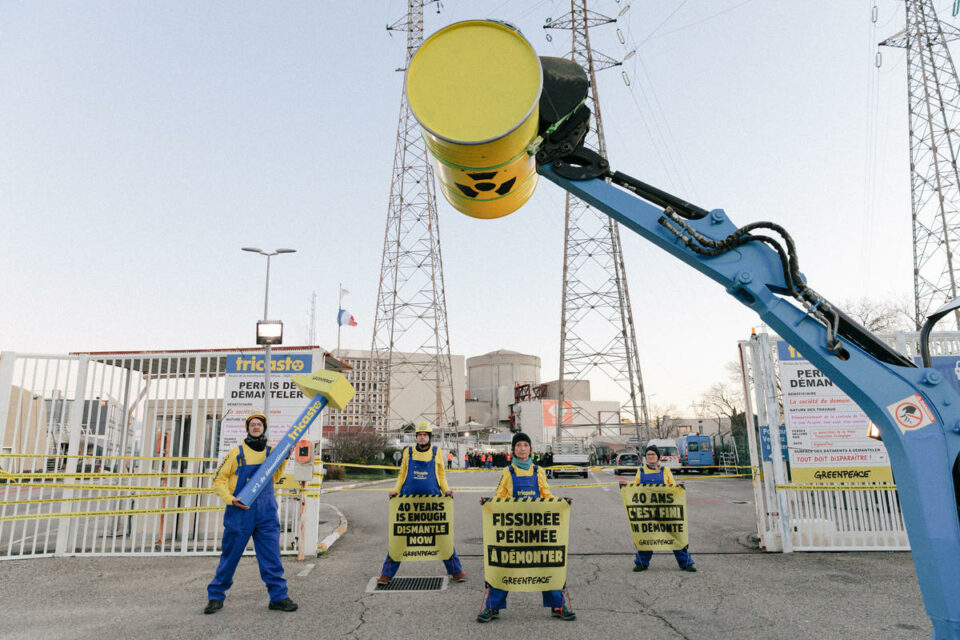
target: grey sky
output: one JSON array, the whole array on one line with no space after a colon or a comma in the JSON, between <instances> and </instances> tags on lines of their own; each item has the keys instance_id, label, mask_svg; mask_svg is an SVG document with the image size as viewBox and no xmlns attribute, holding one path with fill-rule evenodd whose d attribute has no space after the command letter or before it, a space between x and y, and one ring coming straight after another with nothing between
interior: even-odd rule
<instances>
[{"instance_id":1,"label":"grey sky","mask_svg":"<svg viewBox=\"0 0 960 640\"><path fill-rule=\"evenodd\" d=\"M384 2L7 2L0 4L0 301L0 348L24 352L251 347L255 320L262 314L264 258L240 252L240 246L295 247L299 253L274 259L270 315L287 322L286 344L304 344L310 293L318 292L318 342L330 349L336 344L337 282L352 290L345 303L360 325L343 331L343 346L369 349L402 80L404 34L384 31L406 11L404 0ZM617 23L593 31L593 46L618 60L636 45L638 54L624 66L632 84L627 88L617 67L599 78L602 110L612 166L708 208L724 208L738 224L768 219L787 226L799 245L801 267L813 287L835 301L860 296L909 299L912 289L905 67L903 51L885 50L883 68L874 68L875 43L903 27L903 3L879 0L879 22L871 23L871 2L686 1L636 3ZM452 349L469 357L502 347L541 356L544 380L557 377L564 193L543 181L530 204L497 222L468 219L440 201L441 229ZM758 319L714 284L627 232L624 249L646 384L653 404L676 404L683 412L717 378ZM426 11L426 34L456 20L490 16L518 24L541 55L565 55L570 40L554 30L548 43L541 25L569 10L569 2L447 2ZM590 8L612 16L628 3L597 0ZM937 3L942 18L950 20L950 2Z\"/></svg>"}]
</instances>

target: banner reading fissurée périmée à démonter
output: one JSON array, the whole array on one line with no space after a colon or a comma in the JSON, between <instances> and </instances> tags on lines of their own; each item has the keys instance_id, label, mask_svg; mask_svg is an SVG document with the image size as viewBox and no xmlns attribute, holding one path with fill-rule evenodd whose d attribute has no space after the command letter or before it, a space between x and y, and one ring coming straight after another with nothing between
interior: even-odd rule
<instances>
[{"instance_id":1,"label":"banner reading fissur\u00e9e p\u00e9rim\u00e9e \u00e0 d\u00e9monter","mask_svg":"<svg viewBox=\"0 0 960 640\"><path fill-rule=\"evenodd\" d=\"M869 419L856 403L790 345L783 341L778 341L777 346L790 466L791 480L796 483L879 482L893 482L893 477L884 443L867 436Z\"/></svg>"},{"instance_id":2,"label":"banner reading fissur\u00e9e p\u00e9rim\u00e9e \u00e0 d\u00e9monter","mask_svg":"<svg viewBox=\"0 0 960 640\"><path fill-rule=\"evenodd\" d=\"M649 551L682 549L688 545L688 529L685 491L680 487L673 485L639 484L628 484L621 487L621 494L626 511L629 526L637 550Z\"/></svg>"},{"instance_id":3,"label":"banner reading fissur\u00e9e p\u00e9rim\u00e9e \u00e0 d\u00e9monter","mask_svg":"<svg viewBox=\"0 0 960 640\"><path fill-rule=\"evenodd\" d=\"M482 511L485 581L494 587L506 591L541 591L562 589L566 581L566 565L569 523L569 505L563 498L492 498L483 504Z\"/></svg>"},{"instance_id":4,"label":"banner reading fissur\u00e9e p\u00e9rim\u00e9e \u00e0 d\u00e9monter","mask_svg":"<svg viewBox=\"0 0 960 640\"><path fill-rule=\"evenodd\" d=\"M454 549L453 518L453 499L446 496L410 495L412 496L395 496L389 500L388 543L388 554L392 560L401 562L435 560L448 560L453 554Z\"/></svg>"},{"instance_id":5,"label":"banner reading fissur\u00e9e p\u00e9rim\u00e9e \u00e0 d\u00e9monter","mask_svg":"<svg viewBox=\"0 0 960 640\"><path fill-rule=\"evenodd\" d=\"M236 353L227 355L224 387L223 414L218 451L218 459L222 460L228 451L239 444L245 437L245 419L249 414L263 412L264 388L264 354ZM271 363L271 393L269 422L267 436L269 445L274 447L309 401L290 380L291 375L308 373L312 371L312 353L295 353L281 352L272 354Z\"/></svg>"}]
</instances>

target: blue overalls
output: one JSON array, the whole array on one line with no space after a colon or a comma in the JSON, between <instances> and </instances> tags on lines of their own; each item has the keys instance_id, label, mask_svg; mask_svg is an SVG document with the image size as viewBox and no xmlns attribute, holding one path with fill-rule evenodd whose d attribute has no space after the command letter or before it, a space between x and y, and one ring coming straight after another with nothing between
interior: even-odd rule
<instances>
[{"instance_id":1,"label":"blue overalls","mask_svg":"<svg viewBox=\"0 0 960 640\"><path fill-rule=\"evenodd\" d=\"M529 476L518 476L512 463L508 468L511 474L513 498L541 498L538 480L538 468L537 464L532 464L533 473ZM491 586L488 591L486 606L492 610L499 610L506 608L506 600L508 592ZM544 607L559 608L563 606L563 595L561 590L548 590L542 592L542 601Z\"/></svg>"},{"instance_id":2,"label":"blue overalls","mask_svg":"<svg viewBox=\"0 0 960 640\"><path fill-rule=\"evenodd\" d=\"M680 568L683 568L695 564L688 550L688 546L683 547L685 548L672 550ZM662 468L656 473L644 473L645 467L641 467L641 484L664 484L664 473ZM635 557L635 564L641 565L645 567L648 567L653 554L652 550L643 551L637 550Z\"/></svg>"},{"instance_id":3,"label":"blue overalls","mask_svg":"<svg viewBox=\"0 0 960 640\"><path fill-rule=\"evenodd\" d=\"M403 495L429 495L436 496L443 495L440 489L436 474L436 466L437 446L433 446L430 461L415 460L413 456L414 450L412 446L408 450L408 458L407 475L399 493ZM462 571L462 564L454 548L452 556L448 559L443 561L448 574L452 575ZM392 560L388 552L381 571L382 575L393 578L400 566L401 562Z\"/></svg>"},{"instance_id":4,"label":"blue overalls","mask_svg":"<svg viewBox=\"0 0 960 640\"><path fill-rule=\"evenodd\" d=\"M246 511L228 504L224 514L224 532L222 540L222 555L214 578L208 586L208 599L222 602L233 581L234 572L251 536L253 537L255 551L261 577L267 587L271 603L280 602L288 597L287 584L283 576L279 540L280 528L277 503L272 486L262 491ZM246 464L243 445L239 445L236 492L239 493L261 465ZM271 450L268 446L267 457Z\"/></svg>"}]
</instances>

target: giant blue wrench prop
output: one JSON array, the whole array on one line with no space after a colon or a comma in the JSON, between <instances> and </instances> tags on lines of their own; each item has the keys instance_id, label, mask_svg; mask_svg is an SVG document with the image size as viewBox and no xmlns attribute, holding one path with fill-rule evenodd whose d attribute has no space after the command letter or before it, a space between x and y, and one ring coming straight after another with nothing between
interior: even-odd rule
<instances>
[{"instance_id":1,"label":"giant blue wrench prop","mask_svg":"<svg viewBox=\"0 0 960 640\"><path fill-rule=\"evenodd\" d=\"M288 431L273 449L265 461L236 497L244 505L251 505L262 490L268 486L272 486L272 476L288 457L290 449L296 444L327 404L337 409L343 409L352 398L355 392L353 388L341 374L325 370L321 370L312 374L294 375L291 379L310 401Z\"/></svg>"}]
</instances>

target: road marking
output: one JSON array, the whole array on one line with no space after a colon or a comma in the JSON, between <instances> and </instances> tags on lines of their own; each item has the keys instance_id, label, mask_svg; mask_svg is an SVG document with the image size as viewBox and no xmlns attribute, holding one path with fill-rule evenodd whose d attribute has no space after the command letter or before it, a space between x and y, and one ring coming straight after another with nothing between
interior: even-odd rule
<instances>
[{"instance_id":1,"label":"road marking","mask_svg":"<svg viewBox=\"0 0 960 640\"><path fill-rule=\"evenodd\" d=\"M296 575L299 577L305 577L309 575L315 566L315 564L307 564L305 568Z\"/></svg>"},{"instance_id":2,"label":"road marking","mask_svg":"<svg viewBox=\"0 0 960 640\"><path fill-rule=\"evenodd\" d=\"M591 476L597 484L602 484L598 478L595 475L593 471L589 471ZM604 492L608 492L611 488L608 486L603 486L601 487Z\"/></svg>"}]
</instances>

